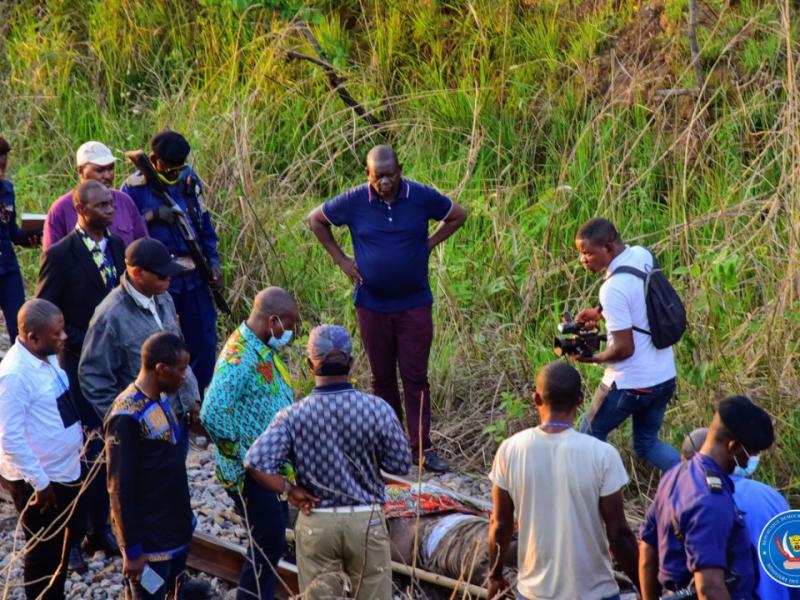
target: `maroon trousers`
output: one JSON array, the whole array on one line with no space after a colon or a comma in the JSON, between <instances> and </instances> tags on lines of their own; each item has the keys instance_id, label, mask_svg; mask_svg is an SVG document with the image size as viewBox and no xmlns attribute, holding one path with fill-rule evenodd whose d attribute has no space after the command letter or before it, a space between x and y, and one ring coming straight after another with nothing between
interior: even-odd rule
<instances>
[{"instance_id":1,"label":"maroon trousers","mask_svg":"<svg viewBox=\"0 0 800 600\"><path fill-rule=\"evenodd\" d=\"M412 448L415 456L421 445L423 450L430 448L430 390L428 380L428 363L433 334L431 304L403 311L387 313L377 312L360 307L356 308L362 342L366 351L371 371L372 393L388 402L394 409L401 423L403 422L403 408L398 387L397 370L398 365L403 386L406 421Z\"/></svg>"}]
</instances>

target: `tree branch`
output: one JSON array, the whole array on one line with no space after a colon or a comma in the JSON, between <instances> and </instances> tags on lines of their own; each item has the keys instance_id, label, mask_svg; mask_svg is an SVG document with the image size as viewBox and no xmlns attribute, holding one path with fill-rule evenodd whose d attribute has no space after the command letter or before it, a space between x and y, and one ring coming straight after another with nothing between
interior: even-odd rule
<instances>
[{"instance_id":1,"label":"tree branch","mask_svg":"<svg viewBox=\"0 0 800 600\"><path fill-rule=\"evenodd\" d=\"M286 55L289 60L305 60L322 68L328 80L329 87L338 94L342 101L348 106L360 117L377 129L382 123L363 107L349 92L344 85L345 81L337 73L333 65L329 62L316 38L305 23L299 22L294 24L294 28L302 34L314 49L319 58L317 58L295 51L287 51Z\"/></svg>"}]
</instances>

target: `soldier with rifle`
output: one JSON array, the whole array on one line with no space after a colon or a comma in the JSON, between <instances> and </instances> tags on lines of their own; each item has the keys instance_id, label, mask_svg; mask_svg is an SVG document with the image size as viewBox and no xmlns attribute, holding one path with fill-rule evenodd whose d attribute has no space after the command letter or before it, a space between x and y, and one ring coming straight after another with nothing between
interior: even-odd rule
<instances>
[{"instance_id":1,"label":"soldier with rifle","mask_svg":"<svg viewBox=\"0 0 800 600\"><path fill-rule=\"evenodd\" d=\"M127 178L121 189L133 198L147 225L150 236L162 242L181 265L188 269L185 274L174 277L169 287L191 357L191 367L197 378L201 396L211 379L215 363L217 339L216 328L217 309L227 313L229 309L221 293L223 281L217 249L217 235L202 197L203 187L199 177L186 162L191 147L182 135L166 129L154 136L150 142L150 156L141 151L127 153L126 156L139 170Z\"/></svg>"}]
</instances>

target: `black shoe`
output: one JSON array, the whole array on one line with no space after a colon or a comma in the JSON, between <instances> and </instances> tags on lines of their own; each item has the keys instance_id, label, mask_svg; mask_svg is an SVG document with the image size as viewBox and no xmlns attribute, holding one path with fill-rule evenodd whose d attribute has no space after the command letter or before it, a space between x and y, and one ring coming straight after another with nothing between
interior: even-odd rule
<instances>
[{"instance_id":1,"label":"black shoe","mask_svg":"<svg viewBox=\"0 0 800 600\"><path fill-rule=\"evenodd\" d=\"M184 574L179 583L178 592L176 595L176 600L209 600L212 596L212 590L210 584L200 579L195 578L191 578Z\"/></svg>"},{"instance_id":2,"label":"black shoe","mask_svg":"<svg viewBox=\"0 0 800 600\"><path fill-rule=\"evenodd\" d=\"M68 564L68 571L80 574L84 574L88 571L88 567L83 557L80 547L76 546L69 547Z\"/></svg>"},{"instance_id":3,"label":"black shoe","mask_svg":"<svg viewBox=\"0 0 800 600\"><path fill-rule=\"evenodd\" d=\"M103 551L107 557L120 555L120 548L114 536L111 531L106 531L97 535L87 536L84 546L84 550L89 554L93 554L98 551Z\"/></svg>"},{"instance_id":4,"label":"black shoe","mask_svg":"<svg viewBox=\"0 0 800 600\"><path fill-rule=\"evenodd\" d=\"M432 449L424 450L423 459L423 466L426 471L437 473L447 473L450 469L448 463L443 459ZM413 461L415 465L419 465L418 453L413 453Z\"/></svg>"}]
</instances>

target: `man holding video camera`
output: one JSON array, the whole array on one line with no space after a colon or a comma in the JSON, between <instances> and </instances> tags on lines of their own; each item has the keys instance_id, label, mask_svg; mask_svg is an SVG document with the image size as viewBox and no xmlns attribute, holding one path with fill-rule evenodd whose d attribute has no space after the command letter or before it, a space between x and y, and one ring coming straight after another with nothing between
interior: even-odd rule
<instances>
[{"instance_id":1,"label":"man holding video camera","mask_svg":"<svg viewBox=\"0 0 800 600\"><path fill-rule=\"evenodd\" d=\"M609 433L631 416L633 427L633 448L636 455L664 471L678 463L681 457L675 449L658 438L666 407L674 395L676 371L672 347L658 348L653 343L642 279L629 272L613 273L621 267L629 267L647 273L654 268L654 256L643 246L626 246L612 222L602 218L592 218L579 229L575 240L583 268L594 273L605 272L605 280L600 289L598 307L583 310L576 316L576 323L585 330L592 330L600 320L604 320L608 336L607 348L589 356L571 355L576 360L606 365L603 378L592 399L591 405L581 424L580 431L605 441Z\"/></svg>"}]
</instances>

